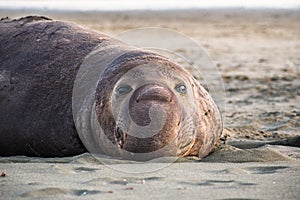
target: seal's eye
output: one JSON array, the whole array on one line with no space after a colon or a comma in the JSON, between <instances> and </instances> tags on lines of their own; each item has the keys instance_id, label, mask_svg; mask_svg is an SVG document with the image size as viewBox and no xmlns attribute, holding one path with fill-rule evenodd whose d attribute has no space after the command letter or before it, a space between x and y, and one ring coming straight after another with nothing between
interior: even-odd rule
<instances>
[{"instance_id":1,"label":"seal's eye","mask_svg":"<svg viewBox=\"0 0 300 200\"><path fill-rule=\"evenodd\" d=\"M186 85L184 83L180 83L176 85L175 88L176 91L182 94L185 94L187 91Z\"/></svg>"},{"instance_id":2,"label":"seal's eye","mask_svg":"<svg viewBox=\"0 0 300 200\"><path fill-rule=\"evenodd\" d=\"M120 96L123 95L130 93L132 91L132 87L128 85L123 85L119 86L116 90L116 94Z\"/></svg>"}]
</instances>

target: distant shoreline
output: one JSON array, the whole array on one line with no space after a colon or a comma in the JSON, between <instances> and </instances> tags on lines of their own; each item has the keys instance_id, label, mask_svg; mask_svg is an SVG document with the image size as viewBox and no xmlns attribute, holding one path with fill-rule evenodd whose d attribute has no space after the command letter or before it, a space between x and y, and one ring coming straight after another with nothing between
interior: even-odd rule
<instances>
[{"instance_id":1,"label":"distant shoreline","mask_svg":"<svg viewBox=\"0 0 300 200\"><path fill-rule=\"evenodd\" d=\"M246 2L242 1L219 0L203 1L192 0L186 1L181 0L176 1L166 0L162 0L155 2L151 0L145 0L141 1L137 0L112 0L108 1L102 0L78 1L62 0L45 0L41 1L29 0L0 0L0 10L15 10L38 11L77 11L84 12L107 11L111 12L127 11L179 11L186 10L184 11L193 10L233 10L237 9L256 10L282 9L295 10L300 10L300 2L297 0L279 0L270 2L266 1L255 0Z\"/></svg>"},{"instance_id":2,"label":"distant shoreline","mask_svg":"<svg viewBox=\"0 0 300 200\"><path fill-rule=\"evenodd\" d=\"M300 11L300 7L294 8L253 8L237 7L233 7L227 8L229 7L219 8L199 8L191 9L193 8L187 9L145 9L113 10L103 10L99 9L95 10L78 10L74 9L74 10L69 9L63 10L65 9L35 9L13 8L6 8L0 7L0 13L1 11L12 12L41 12L62 13L62 12L67 13L79 12L86 13L94 13L98 12L103 13L127 13L138 12L136 13L145 12L159 12L157 13L164 12L182 12L213 11L217 11L215 12L224 11L234 11L232 12L239 11L255 11L260 11L258 12L264 11L268 12L276 11L274 12L280 11L278 12L291 11Z\"/></svg>"}]
</instances>

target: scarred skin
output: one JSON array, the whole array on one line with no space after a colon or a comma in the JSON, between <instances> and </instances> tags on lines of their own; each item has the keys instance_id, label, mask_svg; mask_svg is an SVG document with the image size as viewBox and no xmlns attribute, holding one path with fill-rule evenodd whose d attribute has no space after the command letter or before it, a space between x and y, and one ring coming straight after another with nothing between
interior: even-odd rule
<instances>
[{"instance_id":1,"label":"scarred skin","mask_svg":"<svg viewBox=\"0 0 300 200\"><path fill-rule=\"evenodd\" d=\"M87 30L70 23L54 21L44 17L26 17L16 20L4 19L0 20L0 123L0 156L22 155L48 157L72 156L86 152L89 147L89 142L82 141L77 132L72 113L72 93L76 76L80 66L88 54L99 45L119 43L105 35ZM95 108L98 121L107 137L116 148L135 153L145 153L155 151L174 141L174 145L160 155L185 156L197 156L201 158L212 152L217 143L222 132L222 125L220 113L210 96L189 73L176 64L164 57L154 53L135 50L124 54L108 65L98 83L95 98ZM149 122L148 112L150 107L155 104L166 110L166 122L163 128L153 137L143 138L134 137L120 128L113 116L111 108L113 95L118 81L124 74L138 66L151 63L171 69L185 78L191 87L191 92L187 95L192 95L195 100L196 110L190 115L183 112L175 95L174 85L146 84L134 89L126 98L130 99L129 112L133 121L137 124L144 126ZM194 123L193 130L187 132L185 128L188 123Z\"/></svg>"}]
</instances>

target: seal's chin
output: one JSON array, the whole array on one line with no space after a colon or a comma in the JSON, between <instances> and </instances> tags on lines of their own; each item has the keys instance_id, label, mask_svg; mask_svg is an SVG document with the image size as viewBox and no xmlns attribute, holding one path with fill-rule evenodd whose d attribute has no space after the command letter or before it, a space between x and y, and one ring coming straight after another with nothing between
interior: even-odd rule
<instances>
[{"instance_id":1,"label":"seal's chin","mask_svg":"<svg viewBox=\"0 0 300 200\"><path fill-rule=\"evenodd\" d=\"M119 148L132 153L150 153L158 150L173 142L177 138L180 123L181 109L173 92L169 88L156 84L145 84L134 91L129 101L129 116L126 116L131 120L120 120L129 124L122 124L116 123L116 126L114 130L115 140ZM165 155L170 155L175 154L168 151Z\"/></svg>"}]
</instances>

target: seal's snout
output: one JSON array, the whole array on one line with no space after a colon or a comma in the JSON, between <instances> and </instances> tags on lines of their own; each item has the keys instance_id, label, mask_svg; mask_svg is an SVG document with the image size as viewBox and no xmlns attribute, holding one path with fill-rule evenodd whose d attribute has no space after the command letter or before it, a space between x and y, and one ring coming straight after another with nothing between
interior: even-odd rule
<instances>
[{"instance_id":1,"label":"seal's snout","mask_svg":"<svg viewBox=\"0 0 300 200\"><path fill-rule=\"evenodd\" d=\"M149 100L165 102L170 102L172 99L172 95L171 91L164 87L160 85L154 84L147 84L142 86L136 90L136 96L133 98L136 98L136 102L138 103L141 101L145 100L145 101Z\"/></svg>"},{"instance_id":2,"label":"seal's snout","mask_svg":"<svg viewBox=\"0 0 300 200\"><path fill-rule=\"evenodd\" d=\"M173 94L169 89L157 84L146 84L135 90L135 91L131 97L129 102L130 114L133 121L138 125L142 126L146 126L150 124L151 122L150 115L149 117L149 112L150 108L154 105L159 105L163 109L167 109L168 106L164 105L167 103L171 104L172 102L172 96Z\"/></svg>"}]
</instances>

